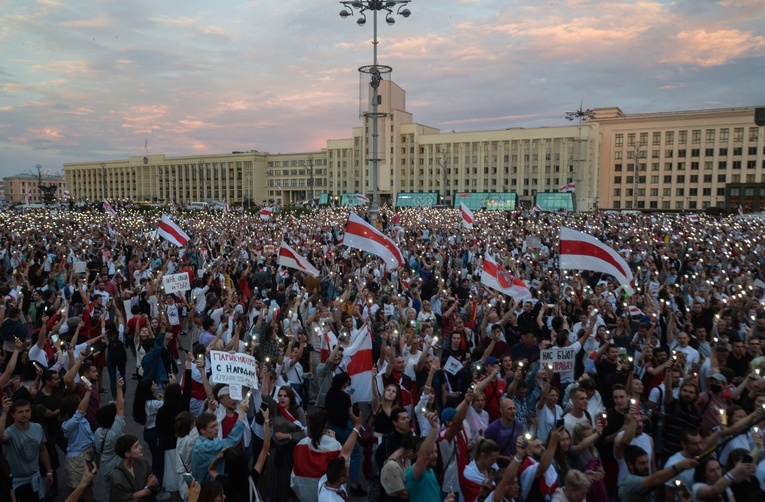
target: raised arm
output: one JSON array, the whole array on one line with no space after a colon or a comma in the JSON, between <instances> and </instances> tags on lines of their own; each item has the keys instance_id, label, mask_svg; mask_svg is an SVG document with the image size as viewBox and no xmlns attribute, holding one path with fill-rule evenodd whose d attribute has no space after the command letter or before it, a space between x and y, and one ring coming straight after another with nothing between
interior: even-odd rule
<instances>
[{"instance_id":1,"label":"raised arm","mask_svg":"<svg viewBox=\"0 0 765 502\"><path fill-rule=\"evenodd\" d=\"M436 434L439 427L439 422L438 415L434 412L426 414L426 417L431 425L431 429L420 447L418 451L417 458L413 467L413 475L414 479L419 481L422 477L430 461L436 442Z\"/></svg>"}]
</instances>

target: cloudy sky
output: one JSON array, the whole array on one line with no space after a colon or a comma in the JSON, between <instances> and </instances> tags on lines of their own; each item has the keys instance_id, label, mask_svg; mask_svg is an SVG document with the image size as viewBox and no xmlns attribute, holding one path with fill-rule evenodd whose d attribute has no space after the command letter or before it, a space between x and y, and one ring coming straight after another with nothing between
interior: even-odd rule
<instances>
[{"instance_id":1,"label":"cloudy sky","mask_svg":"<svg viewBox=\"0 0 765 502\"><path fill-rule=\"evenodd\" d=\"M66 162L124 158L143 153L146 139L150 154L191 155L253 149L274 153L316 150L326 145L326 139L350 137L350 128L359 125L359 66L372 63L372 22L360 28L354 18L340 19L341 4L333 0L224 0L216 2L193 0L0 0L0 177L32 169L38 163L55 173ZM407 107L418 123L458 131L565 124L563 111L617 105L626 113L759 105L765 105L765 11L762 0L687 0L665 1L598 0L413 0L409 5L412 15L390 27L380 20L380 63L393 66L393 79L407 91Z\"/></svg>"}]
</instances>

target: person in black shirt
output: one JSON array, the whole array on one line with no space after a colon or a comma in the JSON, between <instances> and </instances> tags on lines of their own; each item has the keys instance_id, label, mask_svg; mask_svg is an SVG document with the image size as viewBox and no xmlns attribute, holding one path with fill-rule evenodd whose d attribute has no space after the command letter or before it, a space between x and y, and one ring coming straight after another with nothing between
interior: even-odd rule
<instances>
[{"instance_id":1,"label":"person in black shirt","mask_svg":"<svg viewBox=\"0 0 765 502\"><path fill-rule=\"evenodd\" d=\"M354 432L353 411L353 404L351 396L345 391L351 385L351 377L345 372L333 376L332 384L325 398L325 406L329 428L335 432L335 437L341 444L345 444L349 436ZM350 466L350 482L351 494L361 496L367 495L365 491L358 482L361 466L361 451L359 445L355 444L351 455Z\"/></svg>"},{"instance_id":2,"label":"person in black shirt","mask_svg":"<svg viewBox=\"0 0 765 502\"><path fill-rule=\"evenodd\" d=\"M619 350L617 346L611 343L603 342L598 351L595 358L595 362L598 378L598 389L603 401L604 407L609 408L613 406L613 400L610 385L617 382L612 382L613 377L618 369Z\"/></svg>"}]
</instances>

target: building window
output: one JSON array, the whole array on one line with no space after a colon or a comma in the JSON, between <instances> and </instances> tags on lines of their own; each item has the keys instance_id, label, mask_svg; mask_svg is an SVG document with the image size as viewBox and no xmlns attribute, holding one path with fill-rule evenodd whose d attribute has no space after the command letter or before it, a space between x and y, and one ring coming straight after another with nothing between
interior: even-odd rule
<instances>
[{"instance_id":1,"label":"building window","mask_svg":"<svg viewBox=\"0 0 765 502\"><path fill-rule=\"evenodd\" d=\"M657 175L652 175L651 178L651 183L658 183L659 181L659 176Z\"/></svg>"},{"instance_id":2,"label":"building window","mask_svg":"<svg viewBox=\"0 0 765 502\"><path fill-rule=\"evenodd\" d=\"M685 181L685 176L683 175L678 175L677 178L677 183L684 183Z\"/></svg>"},{"instance_id":3,"label":"building window","mask_svg":"<svg viewBox=\"0 0 765 502\"><path fill-rule=\"evenodd\" d=\"M706 139L705 137L706 143L714 143L715 141L715 130L713 129L707 129L705 133Z\"/></svg>"},{"instance_id":4,"label":"building window","mask_svg":"<svg viewBox=\"0 0 765 502\"><path fill-rule=\"evenodd\" d=\"M734 147L733 151L733 155L735 156L739 156L742 155L743 151L743 148L741 147Z\"/></svg>"},{"instance_id":5,"label":"building window","mask_svg":"<svg viewBox=\"0 0 765 502\"><path fill-rule=\"evenodd\" d=\"M701 130L693 130L692 133L692 144L696 144L700 143L701 139Z\"/></svg>"},{"instance_id":6,"label":"building window","mask_svg":"<svg viewBox=\"0 0 765 502\"><path fill-rule=\"evenodd\" d=\"M650 191L650 195L653 196L658 196L658 188L651 188Z\"/></svg>"},{"instance_id":7,"label":"building window","mask_svg":"<svg viewBox=\"0 0 765 502\"><path fill-rule=\"evenodd\" d=\"M613 204L613 208L616 209L620 209L621 207L621 201L614 201Z\"/></svg>"},{"instance_id":8,"label":"building window","mask_svg":"<svg viewBox=\"0 0 765 502\"><path fill-rule=\"evenodd\" d=\"M718 164L718 169L727 169L727 161L719 161Z\"/></svg>"},{"instance_id":9,"label":"building window","mask_svg":"<svg viewBox=\"0 0 765 502\"><path fill-rule=\"evenodd\" d=\"M670 202L668 201L663 201L662 204L662 209L670 209Z\"/></svg>"},{"instance_id":10,"label":"building window","mask_svg":"<svg viewBox=\"0 0 765 502\"><path fill-rule=\"evenodd\" d=\"M717 182L720 183L725 183L726 181L726 174L718 174L717 178Z\"/></svg>"},{"instance_id":11,"label":"building window","mask_svg":"<svg viewBox=\"0 0 765 502\"><path fill-rule=\"evenodd\" d=\"M636 133L628 133L627 141L627 145L628 147L632 147L635 146Z\"/></svg>"},{"instance_id":12,"label":"building window","mask_svg":"<svg viewBox=\"0 0 765 502\"><path fill-rule=\"evenodd\" d=\"M615 187L613 196L621 196L621 190L620 188L616 188Z\"/></svg>"},{"instance_id":13,"label":"building window","mask_svg":"<svg viewBox=\"0 0 765 502\"><path fill-rule=\"evenodd\" d=\"M678 136L678 144L682 144L683 145L687 143L687 131L679 131Z\"/></svg>"},{"instance_id":14,"label":"building window","mask_svg":"<svg viewBox=\"0 0 765 502\"><path fill-rule=\"evenodd\" d=\"M674 153L673 150L669 150L669 149L665 151L665 158L672 158Z\"/></svg>"},{"instance_id":15,"label":"building window","mask_svg":"<svg viewBox=\"0 0 765 502\"><path fill-rule=\"evenodd\" d=\"M650 201L649 204L649 208L653 209L657 209L658 207L658 202L656 201Z\"/></svg>"},{"instance_id":16,"label":"building window","mask_svg":"<svg viewBox=\"0 0 765 502\"><path fill-rule=\"evenodd\" d=\"M729 129L727 128L722 128L724 129L720 129L720 141L721 143L728 142L729 140Z\"/></svg>"},{"instance_id":17,"label":"building window","mask_svg":"<svg viewBox=\"0 0 765 502\"><path fill-rule=\"evenodd\" d=\"M662 190L663 196L671 196L671 188L665 188Z\"/></svg>"},{"instance_id":18,"label":"building window","mask_svg":"<svg viewBox=\"0 0 765 502\"><path fill-rule=\"evenodd\" d=\"M657 146L661 144L661 132L654 132L652 135L652 144L653 146Z\"/></svg>"},{"instance_id":19,"label":"building window","mask_svg":"<svg viewBox=\"0 0 765 502\"><path fill-rule=\"evenodd\" d=\"M620 160L618 159L622 159L622 152L620 151L616 151L615 154L615 159Z\"/></svg>"},{"instance_id":20,"label":"building window","mask_svg":"<svg viewBox=\"0 0 765 502\"><path fill-rule=\"evenodd\" d=\"M614 171L619 172L623 171L622 170L622 164L615 164L614 167Z\"/></svg>"},{"instance_id":21,"label":"building window","mask_svg":"<svg viewBox=\"0 0 765 502\"><path fill-rule=\"evenodd\" d=\"M700 149L692 149L691 157L699 157L700 155Z\"/></svg>"},{"instance_id":22,"label":"building window","mask_svg":"<svg viewBox=\"0 0 765 502\"><path fill-rule=\"evenodd\" d=\"M615 137L615 146L618 147L623 147L623 134L616 134Z\"/></svg>"},{"instance_id":23,"label":"building window","mask_svg":"<svg viewBox=\"0 0 765 502\"><path fill-rule=\"evenodd\" d=\"M664 183L671 183L672 181L672 176L670 175L665 175L663 179L664 181Z\"/></svg>"},{"instance_id":24,"label":"building window","mask_svg":"<svg viewBox=\"0 0 765 502\"><path fill-rule=\"evenodd\" d=\"M614 184L621 184L622 180L622 177L620 176L615 176L614 179Z\"/></svg>"},{"instance_id":25,"label":"building window","mask_svg":"<svg viewBox=\"0 0 765 502\"><path fill-rule=\"evenodd\" d=\"M673 145L674 143L674 131L667 131L665 134L665 143L668 145Z\"/></svg>"},{"instance_id":26,"label":"building window","mask_svg":"<svg viewBox=\"0 0 765 502\"><path fill-rule=\"evenodd\" d=\"M646 132L641 132L640 135L640 146L647 146L648 142L648 133Z\"/></svg>"},{"instance_id":27,"label":"building window","mask_svg":"<svg viewBox=\"0 0 765 502\"><path fill-rule=\"evenodd\" d=\"M703 188L702 191L702 195L705 196L711 196L711 188Z\"/></svg>"},{"instance_id":28,"label":"building window","mask_svg":"<svg viewBox=\"0 0 765 502\"><path fill-rule=\"evenodd\" d=\"M742 142L743 142L743 140L744 128L735 128L734 130L734 134L733 141L737 143Z\"/></svg>"}]
</instances>

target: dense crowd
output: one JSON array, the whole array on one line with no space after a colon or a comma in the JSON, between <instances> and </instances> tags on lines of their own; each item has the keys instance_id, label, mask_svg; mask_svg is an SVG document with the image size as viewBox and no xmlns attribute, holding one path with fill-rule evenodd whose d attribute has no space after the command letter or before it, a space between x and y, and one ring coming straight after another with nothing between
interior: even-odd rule
<instances>
[{"instance_id":1,"label":"dense crowd","mask_svg":"<svg viewBox=\"0 0 765 502\"><path fill-rule=\"evenodd\" d=\"M95 209L1 212L0 287L0 386L2 390L0 498L22 502L60 499L93 501L93 478L102 477L110 500L271 501L333 501L364 497L372 501L514 501L765 500L765 391L764 224L758 219L596 213L559 215L530 212L477 212L472 229L464 228L455 209L382 209L374 224L398 244L407 266L390 270L380 258L342 245L348 208L319 208L262 216L245 212L166 212L192 239L182 248L157 237L158 213L117 206L116 217ZM634 294L601 272L558 270L558 235L561 225L588 233L619 252L632 270ZM245 353L255 357L258 386L247 390L214 381L210 351ZM482 262L487 253L530 288L528 297L510 298L481 284ZM317 278L278 264L282 241L309 260L321 272ZM573 365L560 370L539 360L554 348L568 348L576 355ZM371 399L353 400L358 369L371 371ZM190 290L165 294L162 277L187 272ZM126 380L136 379L131 409L126 409ZM362 336L371 340L371 350L350 353ZM142 438L125 433L131 422L142 426ZM363 207L355 212L370 221Z\"/></svg>"}]
</instances>

